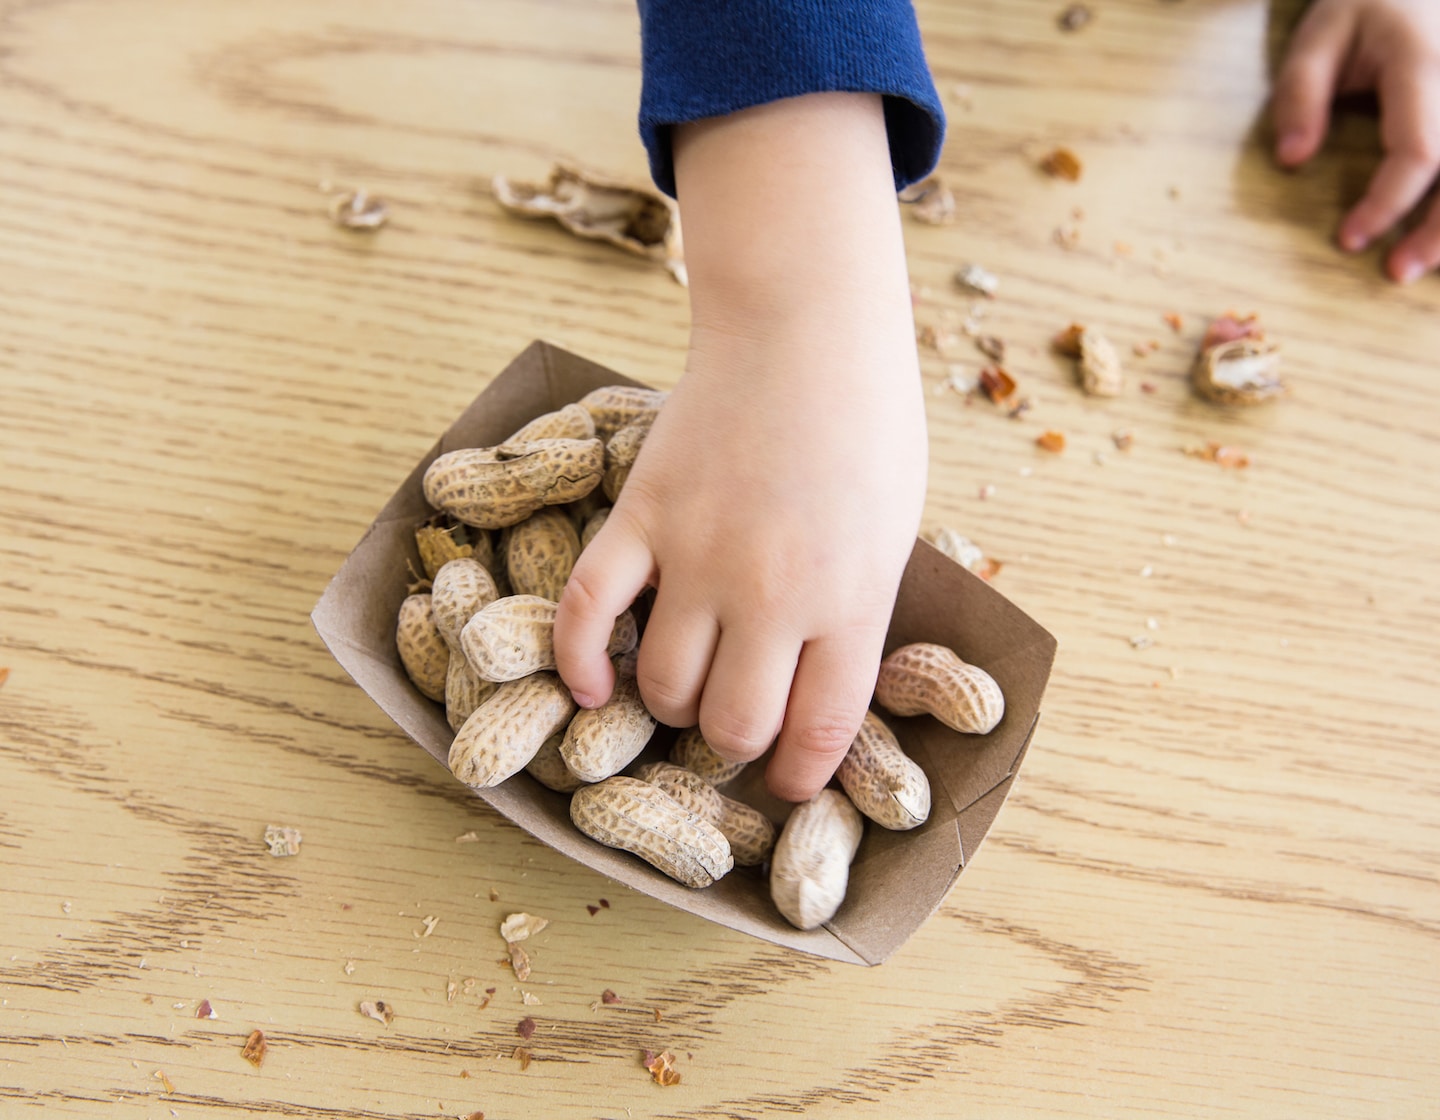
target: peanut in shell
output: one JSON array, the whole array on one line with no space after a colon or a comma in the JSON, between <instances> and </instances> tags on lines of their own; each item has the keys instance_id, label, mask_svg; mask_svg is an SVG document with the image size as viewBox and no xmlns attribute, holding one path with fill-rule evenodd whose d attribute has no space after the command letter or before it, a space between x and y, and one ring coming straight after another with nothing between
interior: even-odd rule
<instances>
[{"instance_id":1,"label":"peanut in shell","mask_svg":"<svg viewBox=\"0 0 1440 1120\"><path fill-rule=\"evenodd\" d=\"M637 854L670 878L693 888L708 887L734 868L734 860L725 836L704 818L688 810L656 786L626 776L613 776L597 784L583 786L572 795L571 819L581 831L602 844Z\"/></svg>"},{"instance_id":2,"label":"peanut in shell","mask_svg":"<svg viewBox=\"0 0 1440 1120\"><path fill-rule=\"evenodd\" d=\"M814 929L830 920L842 905L848 884L848 871L863 835L863 818L844 793L827 787L809 801L796 806L780 832L771 861L770 884L771 897L780 913L793 925L802 930Z\"/></svg>"},{"instance_id":3,"label":"peanut in shell","mask_svg":"<svg viewBox=\"0 0 1440 1120\"><path fill-rule=\"evenodd\" d=\"M722 794L701 776L683 767L667 762L651 762L638 767L632 776L657 786L686 808L703 817L718 828L729 842L737 866L758 866L768 858L775 844L776 831L772 822L757 809Z\"/></svg>"},{"instance_id":4,"label":"peanut in shell","mask_svg":"<svg viewBox=\"0 0 1440 1120\"><path fill-rule=\"evenodd\" d=\"M476 708L457 733L448 756L449 767L459 780L475 788L492 788L526 767L548 738L564 728L577 708L568 689L555 673L543 672L497 686L490 698Z\"/></svg>"},{"instance_id":5,"label":"peanut in shell","mask_svg":"<svg viewBox=\"0 0 1440 1120\"><path fill-rule=\"evenodd\" d=\"M509 529L507 536L506 557L507 571L512 591L517 595L532 595L558 602L581 550L580 538L571 518L564 510L552 507L538 511Z\"/></svg>"},{"instance_id":6,"label":"peanut in shell","mask_svg":"<svg viewBox=\"0 0 1440 1120\"><path fill-rule=\"evenodd\" d=\"M603 445L600 440L542 439L525 442L511 442L490 448L461 449L439 456L425 472L423 483L425 497L431 505L476 528L497 529L516 524L544 506L570 503L583 497L599 484L604 470Z\"/></svg>"},{"instance_id":7,"label":"peanut in shell","mask_svg":"<svg viewBox=\"0 0 1440 1120\"><path fill-rule=\"evenodd\" d=\"M635 677L618 676L611 697L599 708L579 710L571 721L560 749L569 769L585 782L599 782L618 773L639 755L655 732L656 720L644 706Z\"/></svg>"},{"instance_id":8,"label":"peanut in shell","mask_svg":"<svg viewBox=\"0 0 1440 1120\"><path fill-rule=\"evenodd\" d=\"M556 668L553 634L558 605L553 601L530 595L515 595L501 598L489 603L472 617L461 632L461 648L466 659L482 679L498 682L514 680L532 673ZM632 650L639 639L634 616L628 610L616 619L606 653L614 657Z\"/></svg>"},{"instance_id":9,"label":"peanut in shell","mask_svg":"<svg viewBox=\"0 0 1440 1120\"><path fill-rule=\"evenodd\" d=\"M398 615L396 638L397 649L405 671L420 692L431 700L445 702L446 680L451 652L435 624L430 593L409 595L402 603Z\"/></svg>"},{"instance_id":10,"label":"peanut in shell","mask_svg":"<svg viewBox=\"0 0 1440 1120\"><path fill-rule=\"evenodd\" d=\"M892 730L874 712L867 712L861 727L835 774L853 804L867 817L883 827L894 830L907 830L917 827L927 819L931 808L931 791L929 782L922 768L904 752Z\"/></svg>"},{"instance_id":11,"label":"peanut in shell","mask_svg":"<svg viewBox=\"0 0 1440 1120\"><path fill-rule=\"evenodd\" d=\"M982 669L964 662L953 650L938 644L921 642L899 647L881 661L874 698L889 713L903 717L928 713L956 731L972 734L987 734L1003 719L1005 703L1003 693L992 677Z\"/></svg>"}]
</instances>

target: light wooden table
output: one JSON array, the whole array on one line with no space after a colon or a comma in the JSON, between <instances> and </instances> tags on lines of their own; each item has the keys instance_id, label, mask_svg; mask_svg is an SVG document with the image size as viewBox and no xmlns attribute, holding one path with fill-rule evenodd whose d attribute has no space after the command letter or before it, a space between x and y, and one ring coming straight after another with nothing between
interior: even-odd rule
<instances>
[{"instance_id":1,"label":"light wooden table","mask_svg":"<svg viewBox=\"0 0 1440 1120\"><path fill-rule=\"evenodd\" d=\"M0 1114L93 1117L486 1117L1027 1116L1434 1116L1440 1094L1440 637L1439 281L1395 289L1370 255L1341 258L1328 237L1376 160L1373 121L1348 117L1316 165L1295 177L1274 171L1261 144L1267 61L1292 13L1255 2L1108 0L1078 35L1055 29L1060 0L924 1L919 16L952 121L943 167L963 210L953 227L906 226L921 323L957 326L970 303L948 280L958 262L979 261L1002 277L985 323L1011 345L1010 367L1040 404L1018 422L943 387L949 365L979 366L967 340L925 357L932 442L931 519L960 527L1005 563L996 586L1058 635L1061 651L1032 753L995 830L940 912L887 965L869 970L806 959L676 912L562 859L486 810L391 725L329 658L306 617L330 575L431 440L515 353L540 336L658 385L675 382L687 337L686 295L656 268L499 212L486 191L491 174L539 175L558 156L637 176L638 19L629 1L158 3L152 0L0 4L0 666ZM1185 370L1207 316L1257 310L1286 351L1294 398L1259 412L1225 414L1190 397ZM1046 341L1072 318L1101 325L1127 354L1131 388L1112 402L1082 398ZM535 948L534 1007L502 965L497 921L520 908L552 919ZM332 227L319 182L383 194L394 216L374 237ZM1034 160L1060 142L1085 161L1080 183L1046 179ZM1211 439L1244 448L1252 466L1228 471L1181 451ZM675 1050L684 1081L662 1090L641 1067L641 1050ZM271 860L259 839L269 822L303 830L299 858ZM270 1038L263 1069L241 1061L241 1043L257 1027ZM524 1014L537 1020L528 1070L511 1057ZM366 998L395 1006L389 1029L357 1013ZM1046 427L1069 436L1059 457L1033 446ZM592 1009L606 987L625 1003Z\"/></svg>"}]
</instances>

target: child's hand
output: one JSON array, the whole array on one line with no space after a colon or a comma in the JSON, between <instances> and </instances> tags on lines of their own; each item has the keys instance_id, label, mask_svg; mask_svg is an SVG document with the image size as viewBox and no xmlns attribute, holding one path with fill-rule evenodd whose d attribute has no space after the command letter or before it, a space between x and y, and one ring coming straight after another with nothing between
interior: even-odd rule
<instances>
[{"instance_id":1,"label":"child's hand","mask_svg":"<svg viewBox=\"0 0 1440 1120\"><path fill-rule=\"evenodd\" d=\"M921 517L928 455L904 255L880 100L866 94L820 94L779 102L681 128L676 140L676 166L692 295L693 327L686 373L664 407L605 527L581 556L564 594L555 626L559 672L583 705L603 702L614 680L603 650L613 620L649 582L658 589L637 662L641 692L652 713L671 726L698 725L714 749L733 758L755 759L779 737L766 779L777 796L803 800L824 786L855 736L870 700L895 595Z\"/></svg>"},{"instance_id":2,"label":"child's hand","mask_svg":"<svg viewBox=\"0 0 1440 1120\"><path fill-rule=\"evenodd\" d=\"M1360 251L1417 207L1434 184L1440 169L1440 4L1433 0L1316 0L1297 28L1277 79L1272 108L1277 136L1276 156L1283 165L1297 166L1315 155L1327 131L1331 102L1337 94L1374 91L1380 102L1381 139L1385 154L1364 198L1343 219L1338 236L1341 247L1350 251ZM1389 254L1387 267L1394 279L1409 282L1440 265L1440 203L1431 203L1417 227L1405 235Z\"/></svg>"}]
</instances>

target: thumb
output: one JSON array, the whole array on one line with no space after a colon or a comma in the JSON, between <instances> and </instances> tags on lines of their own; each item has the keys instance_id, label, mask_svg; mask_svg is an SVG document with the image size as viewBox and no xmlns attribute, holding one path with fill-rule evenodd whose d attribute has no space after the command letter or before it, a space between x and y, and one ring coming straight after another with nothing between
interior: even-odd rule
<instances>
[{"instance_id":1,"label":"thumb","mask_svg":"<svg viewBox=\"0 0 1440 1120\"><path fill-rule=\"evenodd\" d=\"M1319 149L1328 129L1331 105L1336 93L1340 73L1355 30L1355 18L1350 7L1344 4L1320 2L1310 10L1295 31L1275 82L1271 110L1276 139L1276 159L1285 167L1295 167L1311 159Z\"/></svg>"}]
</instances>

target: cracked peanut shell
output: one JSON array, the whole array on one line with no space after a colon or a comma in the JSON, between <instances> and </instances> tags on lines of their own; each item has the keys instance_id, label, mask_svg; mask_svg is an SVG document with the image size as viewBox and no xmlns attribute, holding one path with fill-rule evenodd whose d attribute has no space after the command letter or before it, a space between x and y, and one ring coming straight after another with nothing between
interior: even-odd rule
<instances>
[{"instance_id":1,"label":"cracked peanut shell","mask_svg":"<svg viewBox=\"0 0 1440 1120\"><path fill-rule=\"evenodd\" d=\"M928 818L931 807L931 788L923 769L904 752L892 730L874 712L867 712L859 732L837 770L835 776L856 808L873 822L892 830L908 830L919 826Z\"/></svg>"},{"instance_id":2,"label":"cracked peanut shell","mask_svg":"<svg viewBox=\"0 0 1440 1120\"><path fill-rule=\"evenodd\" d=\"M1205 348L1198 355L1192 371L1192 384L1198 395L1215 404L1249 406L1274 400L1287 394L1288 386L1279 375L1280 353L1278 344L1254 337L1241 337Z\"/></svg>"}]
</instances>

